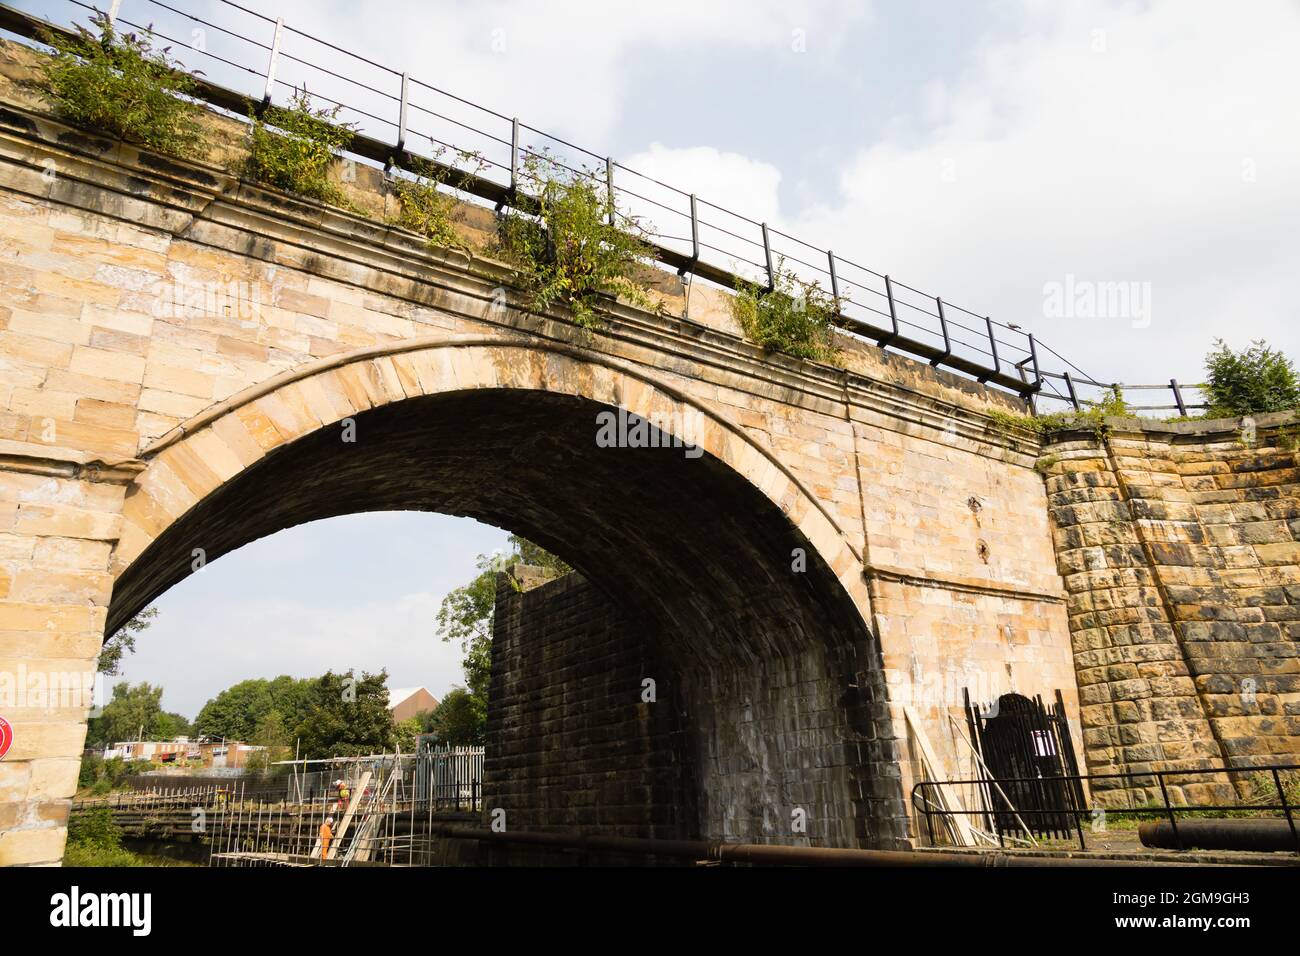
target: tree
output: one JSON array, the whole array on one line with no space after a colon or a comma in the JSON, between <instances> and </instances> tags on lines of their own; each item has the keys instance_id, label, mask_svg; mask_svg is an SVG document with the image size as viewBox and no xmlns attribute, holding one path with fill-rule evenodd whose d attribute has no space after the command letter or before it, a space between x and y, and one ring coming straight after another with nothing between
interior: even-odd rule
<instances>
[{"instance_id":1,"label":"tree","mask_svg":"<svg viewBox=\"0 0 1300 956\"><path fill-rule=\"evenodd\" d=\"M485 723L490 676L492 627L496 596L497 575L515 563L520 563L540 567L556 577L569 573L573 569L561 559L528 540L516 535L510 535L511 552L507 555L479 556L476 565L478 573L469 583L450 592L444 597L437 616L438 633L444 641L459 641L464 655L462 663L468 692L475 700L473 711ZM439 710L446 706L445 699Z\"/></svg>"},{"instance_id":2,"label":"tree","mask_svg":"<svg viewBox=\"0 0 1300 956\"><path fill-rule=\"evenodd\" d=\"M419 715L415 715L395 725L394 730L394 743L405 754L415 753L418 736L424 732Z\"/></svg>"},{"instance_id":3,"label":"tree","mask_svg":"<svg viewBox=\"0 0 1300 956\"><path fill-rule=\"evenodd\" d=\"M182 715L172 712L162 712L155 722L156 738L162 740L169 740L183 736L191 736L193 732L192 724Z\"/></svg>"},{"instance_id":4,"label":"tree","mask_svg":"<svg viewBox=\"0 0 1300 956\"><path fill-rule=\"evenodd\" d=\"M122 682L114 686L111 698L104 707L100 717L88 721L87 744L99 746L140 739L159 739L165 730L171 729L161 708L162 687L156 687L144 682L137 685Z\"/></svg>"},{"instance_id":5,"label":"tree","mask_svg":"<svg viewBox=\"0 0 1300 956\"><path fill-rule=\"evenodd\" d=\"M283 675L272 680L254 679L242 681L223 691L206 703L195 719L196 730L200 734L232 740L252 741L256 738L260 723L273 711L278 712L282 726L287 732L298 725L306 715L313 693L311 679L298 679ZM287 747L292 741L288 738L284 742Z\"/></svg>"},{"instance_id":6,"label":"tree","mask_svg":"<svg viewBox=\"0 0 1300 956\"><path fill-rule=\"evenodd\" d=\"M101 648L97 666L98 672L109 676L119 676L123 655L134 652L136 636L151 625L158 612L155 607L148 607L135 616L106 641Z\"/></svg>"},{"instance_id":7,"label":"tree","mask_svg":"<svg viewBox=\"0 0 1300 956\"><path fill-rule=\"evenodd\" d=\"M312 692L306 715L296 728L295 735L301 740L301 754L304 759L317 759L335 756L357 756L393 749L395 735L386 686L387 675L384 670L377 674L364 673L357 679L350 670L340 675L330 671L312 683Z\"/></svg>"},{"instance_id":8,"label":"tree","mask_svg":"<svg viewBox=\"0 0 1300 956\"><path fill-rule=\"evenodd\" d=\"M1262 340L1258 340L1242 352L1234 352L1221 340L1215 339L1215 349L1206 356L1208 412L1209 417L1231 417L1289 410L1300 408L1300 381L1293 363L1282 353L1272 349Z\"/></svg>"},{"instance_id":9,"label":"tree","mask_svg":"<svg viewBox=\"0 0 1300 956\"><path fill-rule=\"evenodd\" d=\"M436 734L439 742L456 746L470 746L483 744L485 738L486 702L466 689L457 687L448 692L438 707L432 714L430 732Z\"/></svg>"}]
</instances>

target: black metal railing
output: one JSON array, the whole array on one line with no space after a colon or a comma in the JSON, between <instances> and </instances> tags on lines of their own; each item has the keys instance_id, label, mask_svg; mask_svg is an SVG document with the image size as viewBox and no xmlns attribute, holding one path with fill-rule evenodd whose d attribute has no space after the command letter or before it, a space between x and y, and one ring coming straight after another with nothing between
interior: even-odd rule
<instances>
[{"instance_id":1,"label":"black metal railing","mask_svg":"<svg viewBox=\"0 0 1300 956\"><path fill-rule=\"evenodd\" d=\"M1072 818L1080 849L1086 849L1085 820L1090 829L1094 819L1114 817L1162 818L1167 820L1179 849L1184 849L1177 822L1180 814L1215 816L1272 813L1280 813L1287 823L1296 854L1300 854L1300 805L1288 795L1284 775L1300 777L1300 764L1228 768L1214 768L1007 778L986 777L916 783L911 792L912 809L924 821L925 833L931 846L938 846L940 833L949 832L955 817L984 821L1003 847L1008 833L1056 829L1062 815ZM1173 803L1170 796L1171 778L1229 778L1221 787L1237 794L1232 779L1235 774L1268 779L1277 802L1243 802L1240 793L1230 802ZM1158 791L1160 800L1140 806L1089 805L1081 793L1085 783L1095 802L1097 791ZM965 787L984 801L982 807L957 809L944 806L939 791ZM1012 805L1005 791L1024 792L1034 789L1053 791L1050 799L1037 800L1038 807ZM1187 784L1185 779L1171 785L1176 788Z\"/></svg>"},{"instance_id":2,"label":"black metal railing","mask_svg":"<svg viewBox=\"0 0 1300 956\"><path fill-rule=\"evenodd\" d=\"M339 111L338 121L352 124L357 132L347 153L390 170L409 170L417 159L453 176L459 192L500 208L521 200L521 160L536 156L598 183L611 196L611 215L634 217L644 225L655 260L668 267L731 288L741 279L774 288L780 271L787 270L803 282L817 281L839 303L838 327L878 345L1013 392L1035 407L1038 398L1080 409L1117 387L1088 375L1020 326L998 322L748 217L722 207L557 136L360 55L231 0L220 0L203 16L181 9L184 0L113 0L106 12L119 27L152 32L197 79L200 98L223 110L243 116L250 105L269 105L299 89L308 89L312 102ZM67 34L73 19L97 9L79 0L62 0L70 16L57 25L0 3L0 28L28 39L38 39L42 30ZM1173 405L1129 406L1134 411L1176 411L1183 415L1207 405L1187 401L1183 387L1173 381L1167 386L1124 386L1131 389L1169 389ZM443 161L444 151L475 154L474 171Z\"/></svg>"}]
</instances>

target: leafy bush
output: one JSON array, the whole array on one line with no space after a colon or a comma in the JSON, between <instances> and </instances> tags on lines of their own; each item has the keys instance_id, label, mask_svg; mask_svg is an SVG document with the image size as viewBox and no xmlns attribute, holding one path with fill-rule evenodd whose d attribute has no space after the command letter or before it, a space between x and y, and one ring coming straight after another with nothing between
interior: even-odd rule
<instances>
[{"instance_id":1,"label":"leafy bush","mask_svg":"<svg viewBox=\"0 0 1300 956\"><path fill-rule=\"evenodd\" d=\"M101 795L107 793L121 785L131 769L125 760L119 757L115 757L105 760L98 755L90 755L83 758L79 773L79 787L90 789L94 794Z\"/></svg>"},{"instance_id":2,"label":"leafy bush","mask_svg":"<svg viewBox=\"0 0 1300 956\"><path fill-rule=\"evenodd\" d=\"M288 107L269 107L259 116L250 108L250 148L244 171L249 177L265 185L335 205L346 206L347 202L341 189L329 179L329 173L340 152L352 142L354 125L336 122L340 107L315 109L305 87L295 90Z\"/></svg>"},{"instance_id":3,"label":"leafy bush","mask_svg":"<svg viewBox=\"0 0 1300 956\"><path fill-rule=\"evenodd\" d=\"M749 339L763 348L801 358L825 361L833 359L836 353L832 337L832 321L838 310L838 302L816 282L803 282L781 262L775 271L775 288L770 291L741 279L737 279L736 292L730 303L732 312Z\"/></svg>"},{"instance_id":4,"label":"leafy bush","mask_svg":"<svg viewBox=\"0 0 1300 956\"><path fill-rule=\"evenodd\" d=\"M600 326L601 296L620 296L636 305L651 306L650 297L633 276L649 257L644 231L637 218L616 213L614 225L609 223L610 198L604 185L587 172L569 170L546 155L528 154L523 164L520 183L531 199L528 212L512 208L503 216L499 230L500 252L521 271L533 308L543 312L556 304L566 306L577 324L588 330Z\"/></svg>"},{"instance_id":5,"label":"leafy bush","mask_svg":"<svg viewBox=\"0 0 1300 956\"><path fill-rule=\"evenodd\" d=\"M457 154L458 162L463 165L473 165L472 169L461 168L456 172L417 157L413 165L414 180L399 176L393 179L393 188L400 202L400 211L396 221L401 226L423 235L431 247L461 249L468 249L469 245L454 228L453 215L458 203L455 195L440 188L449 185L456 188L464 184L469 177L481 170L484 162L477 154L470 151L461 151ZM434 159L441 160L446 150L440 146L435 152Z\"/></svg>"},{"instance_id":6,"label":"leafy bush","mask_svg":"<svg viewBox=\"0 0 1300 956\"><path fill-rule=\"evenodd\" d=\"M115 823L111 808L104 806L80 811L70 817L68 825L68 843L92 844L100 847L115 848L119 846L122 836L121 828Z\"/></svg>"},{"instance_id":7,"label":"leafy bush","mask_svg":"<svg viewBox=\"0 0 1300 956\"><path fill-rule=\"evenodd\" d=\"M55 50L42 66L40 85L62 115L75 123L165 153L190 156L203 141L197 105L183 98L195 93L196 83L169 55L170 47L154 50L152 32L118 34L105 16L99 13L91 20L101 33L98 37L80 25L74 38L46 34L41 39Z\"/></svg>"},{"instance_id":8,"label":"leafy bush","mask_svg":"<svg viewBox=\"0 0 1300 956\"><path fill-rule=\"evenodd\" d=\"M1261 339L1242 352L1234 352L1221 340L1215 339L1215 349L1206 356L1208 417L1231 417L1300 408L1300 385L1294 365L1284 354L1272 349Z\"/></svg>"},{"instance_id":9,"label":"leafy bush","mask_svg":"<svg viewBox=\"0 0 1300 956\"><path fill-rule=\"evenodd\" d=\"M135 867L149 865L147 861L121 846L122 830L114 821L111 809L107 807L97 807L91 809L78 811L69 818L67 843L64 858L64 865L76 867Z\"/></svg>"}]
</instances>

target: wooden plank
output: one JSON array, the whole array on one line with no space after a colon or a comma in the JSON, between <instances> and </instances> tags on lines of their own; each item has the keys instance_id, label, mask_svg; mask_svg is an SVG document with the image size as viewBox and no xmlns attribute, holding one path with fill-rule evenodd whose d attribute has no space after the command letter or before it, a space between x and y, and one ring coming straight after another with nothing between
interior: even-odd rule
<instances>
[{"instance_id":1,"label":"wooden plank","mask_svg":"<svg viewBox=\"0 0 1300 956\"><path fill-rule=\"evenodd\" d=\"M904 705L904 711L909 727L918 745L921 755L923 767L928 779L935 782L942 781L948 778L932 748L918 716L910 705ZM977 842L971 830L970 822L964 814L954 814L949 818L953 823L957 840L961 846L976 846ZM941 783L936 789L945 810L965 810L959 795L951 785Z\"/></svg>"},{"instance_id":2,"label":"wooden plank","mask_svg":"<svg viewBox=\"0 0 1300 956\"><path fill-rule=\"evenodd\" d=\"M353 793L337 831L334 835L326 858L330 860L334 859L345 835L355 812L364 796L372 775L372 771L364 771Z\"/></svg>"}]
</instances>

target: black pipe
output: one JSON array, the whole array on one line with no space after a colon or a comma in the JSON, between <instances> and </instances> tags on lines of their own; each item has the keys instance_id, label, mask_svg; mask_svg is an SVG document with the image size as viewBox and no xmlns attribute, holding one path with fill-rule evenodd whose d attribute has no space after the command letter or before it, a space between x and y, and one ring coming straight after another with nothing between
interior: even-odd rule
<instances>
[{"instance_id":1,"label":"black pipe","mask_svg":"<svg viewBox=\"0 0 1300 956\"><path fill-rule=\"evenodd\" d=\"M1276 819L1183 819L1177 823L1176 829L1167 821L1154 821L1142 823L1139 827L1139 837L1144 846L1155 848L1194 848L1212 850L1234 850L1260 852L1279 851L1300 852L1300 847L1287 821Z\"/></svg>"},{"instance_id":2,"label":"black pipe","mask_svg":"<svg viewBox=\"0 0 1300 956\"><path fill-rule=\"evenodd\" d=\"M519 844L589 852L595 851L668 857L706 863L739 863L755 865L861 867L946 867L975 868L1002 867L1116 867L1153 864L1149 861L1132 861L1022 855L1002 852L972 853L951 853L927 851L851 849L799 846L725 843L720 841L676 840L597 836L547 832L498 832L465 826L435 826L432 832L448 838L477 840L484 843Z\"/></svg>"}]
</instances>

